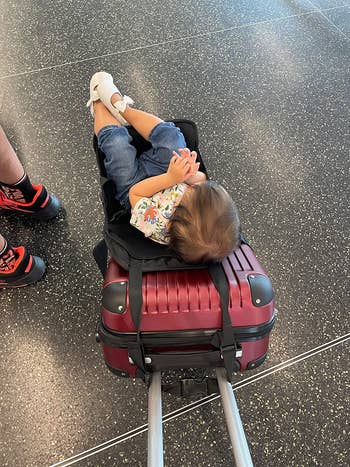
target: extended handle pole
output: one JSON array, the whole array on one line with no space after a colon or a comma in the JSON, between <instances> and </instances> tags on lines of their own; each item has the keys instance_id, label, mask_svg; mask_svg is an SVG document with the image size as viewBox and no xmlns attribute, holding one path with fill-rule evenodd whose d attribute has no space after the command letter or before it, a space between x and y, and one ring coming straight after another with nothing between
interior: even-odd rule
<instances>
[{"instance_id":1,"label":"extended handle pole","mask_svg":"<svg viewBox=\"0 0 350 467\"><path fill-rule=\"evenodd\" d=\"M162 410L161 387L161 373L158 372L153 373L148 395L148 467L163 467L163 448L162 425Z\"/></svg>"},{"instance_id":2,"label":"extended handle pole","mask_svg":"<svg viewBox=\"0 0 350 467\"><path fill-rule=\"evenodd\" d=\"M229 434L231 441L234 456L237 467L253 467L253 465L250 453L236 401L233 392L232 385L227 381L226 374L226 370L223 368L216 368L216 372L219 388L221 394L224 411Z\"/></svg>"}]
</instances>

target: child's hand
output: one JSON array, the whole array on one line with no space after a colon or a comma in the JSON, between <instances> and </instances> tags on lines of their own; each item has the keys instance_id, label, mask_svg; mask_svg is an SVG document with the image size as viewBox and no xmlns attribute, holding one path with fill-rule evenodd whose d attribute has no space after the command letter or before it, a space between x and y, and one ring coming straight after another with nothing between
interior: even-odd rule
<instances>
[{"instance_id":1,"label":"child's hand","mask_svg":"<svg viewBox=\"0 0 350 467\"><path fill-rule=\"evenodd\" d=\"M191 170L191 166L187 158L184 158L175 153L171 160L168 168L167 173L171 178L174 184L183 182L190 176Z\"/></svg>"},{"instance_id":2,"label":"child's hand","mask_svg":"<svg viewBox=\"0 0 350 467\"><path fill-rule=\"evenodd\" d=\"M183 148L185 149L178 149L178 153L180 154L182 158L187 159L189 163L191 168L185 181L197 174L200 164L201 163L196 163L197 154L196 151L191 151L187 148ZM177 155L178 154L174 151L173 150L173 155Z\"/></svg>"}]
</instances>

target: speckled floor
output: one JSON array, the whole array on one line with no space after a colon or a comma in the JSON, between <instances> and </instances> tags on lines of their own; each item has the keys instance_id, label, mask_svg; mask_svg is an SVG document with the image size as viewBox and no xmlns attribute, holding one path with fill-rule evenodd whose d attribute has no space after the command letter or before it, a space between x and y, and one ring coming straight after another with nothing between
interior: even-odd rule
<instances>
[{"instance_id":1,"label":"speckled floor","mask_svg":"<svg viewBox=\"0 0 350 467\"><path fill-rule=\"evenodd\" d=\"M1 325L0 332L0 466L48 466L85 452L75 464L82 466L145 465L146 434L141 428L147 420L147 394L142 383L118 379L107 371L94 337L102 282L90 252L100 238L102 218L94 156L91 145L91 119L85 108L90 75L101 68L112 73L123 91L132 96L140 107L166 118L187 117L199 123L201 149L211 174L228 189L239 205L245 231L274 283L279 313L266 363L252 374L236 375L236 395L255 466L349 466L349 226L350 0L196 0L74 1L0 1L0 121L34 181L42 181L62 200L65 210L56 221L43 224L21 219L12 214L1 215L0 231L15 243L24 243L48 262L47 277L35 287L0 292ZM216 398L164 423L165 461L166 466L229 466L233 463L220 402ZM162 403L165 416L188 402L166 394ZM89 451L104 442L106 446Z\"/></svg>"}]
</instances>

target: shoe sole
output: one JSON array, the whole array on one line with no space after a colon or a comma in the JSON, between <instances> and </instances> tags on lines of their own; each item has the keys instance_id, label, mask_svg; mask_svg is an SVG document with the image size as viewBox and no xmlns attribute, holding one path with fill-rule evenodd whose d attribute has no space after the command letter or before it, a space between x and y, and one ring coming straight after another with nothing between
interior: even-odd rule
<instances>
[{"instance_id":1,"label":"shoe sole","mask_svg":"<svg viewBox=\"0 0 350 467\"><path fill-rule=\"evenodd\" d=\"M8 284L4 283L0 283L0 288L15 288L24 287L35 283L39 281L43 276L46 270L45 262L39 257L33 255L33 266L31 271L23 277L20 278Z\"/></svg>"},{"instance_id":2,"label":"shoe sole","mask_svg":"<svg viewBox=\"0 0 350 467\"><path fill-rule=\"evenodd\" d=\"M38 211L30 214L31 217L35 219L42 220L48 220L52 219L57 216L58 213L61 206L61 202L54 195L50 195L50 199L46 206Z\"/></svg>"}]
</instances>

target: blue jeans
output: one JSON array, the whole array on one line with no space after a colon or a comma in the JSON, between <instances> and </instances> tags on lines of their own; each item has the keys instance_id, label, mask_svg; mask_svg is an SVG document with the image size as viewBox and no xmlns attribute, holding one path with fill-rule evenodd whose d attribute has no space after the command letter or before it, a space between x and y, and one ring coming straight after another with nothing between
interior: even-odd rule
<instances>
[{"instance_id":1,"label":"blue jeans","mask_svg":"<svg viewBox=\"0 0 350 467\"><path fill-rule=\"evenodd\" d=\"M130 144L131 140L131 136L126 128L122 126L108 125L101 129L97 135L98 145L105 155L105 161L104 161L107 177L115 182L116 190L116 199L125 206L130 207L128 194L131 187L138 182L146 178L162 174L167 171L172 155L172 151L186 147L186 143L183 135L180 130L171 122L161 122L152 129L149 138L152 148L141 154L139 158L136 157L136 148Z\"/></svg>"}]
</instances>

